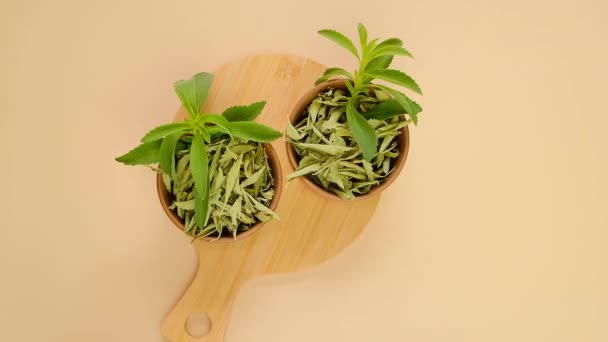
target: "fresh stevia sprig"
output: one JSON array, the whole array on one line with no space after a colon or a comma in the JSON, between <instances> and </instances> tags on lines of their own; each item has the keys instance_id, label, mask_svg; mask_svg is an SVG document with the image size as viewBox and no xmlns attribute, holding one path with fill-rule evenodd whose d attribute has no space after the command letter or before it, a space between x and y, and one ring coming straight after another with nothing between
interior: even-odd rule
<instances>
[{"instance_id":1,"label":"fresh stevia sprig","mask_svg":"<svg viewBox=\"0 0 608 342\"><path fill-rule=\"evenodd\" d=\"M411 122L407 120L402 120L397 116L381 119L370 118L368 122L379 142L379 147L371 160L367 160L359 149L348 119L346 106L351 103L348 94L344 91L330 88L313 100L300 120L294 125L289 124L287 128L287 139L294 147L300 158L298 169L288 176L288 180L305 175L324 188L346 199L352 199L357 195L364 195L390 174L395 160L400 155L397 141L403 127ZM363 96L359 98L357 110L365 118L367 113L374 113L375 109L389 98L387 94L377 90L375 96Z\"/></svg>"},{"instance_id":2,"label":"fresh stevia sprig","mask_svg":"<svg viewBox=\"0 0 608 342\"><path fill-rule=\"evenodd\" d=\"M209 163L208 156L210 152L209 147L218 139L227 137L232 141L239 141L252 144L271 141L281 137L281 133L269 127L252 121L260 114L265 105L264 101L245 106L236 106L226 109L222 115L202 113L202 107L206 99L213 80L213 74L202 72L189 79L175 82L174 89L184 107L188 113L188 118L183 122L170 123L159 126L148 132L142 139L142 144L115 160L128 165L148 165L158 162L163 174L163 180L168 191L173 192L176 197L175 208L183 219L187 218L190 232L196 225L196 236L200 236L202 230L212 233L216 232L221 236L223 224L213 217L213 199L210 187L218 172L217 165L225 166L227 161L237 152L229 151L229 159L222 156L221 163L214 159ZM236 205L242 208L257 208L256 213L264 217L260 212L266 213L265 202L260 205L260 199L251 194L242 196L243 203ZM183 153L184 149L189 151L186 162L183 157L176 161L176 153ZM233 175L241 168L235 168L229 180L238 179L241 175ZM248 163L263 162L259 157L254 160L247 160ZM229 205L230 193L225 199L224 207ZM250 221L240 216L234 216L234 220L239 218ZM242 228L236 227L234 234ZM214 156L224 152L217 151ZM210 218L215 220L209 225ZM236 185L231 185L231 192ZM250 202L251 206L242 204ZM265 196L269 195L266 188ZM189 217L183 216L187 212Z\"/></svg>"},{"instance_id":3,"label":"fresh stevia sprig","mask_svg":"<svg viewBox=\"0 0 608 342\"><path fill-rule=\"evenodd\" d=\"M372 83L374 79L382 80L408 89L422 95L422 91L414 79L402 71L389 68L394 56L404 56L413 58L412 54L404 48L401 40L397 38L391 38L381 41L377 39L368 40L368 31L361 22L358 26L359 40L359 50L348 37L337 31L328 29L320 30L319 34L343 47L357 58L359 62L358 68L352 73L337 67L328 68L322 76L317 80L317 84L339 77L347 78L346 84L350 93L349 102L346 106L346 116L355 141L362 152L365 159L371 161L377 151L378 145L378 137L367 120L372 119L386 120L406 113L413 124L418 123L418 115L422 110L420 106L403 93L393 88L383 85ZM375 90L380 90L392 97L389 104L379 106L372 112L365 114L359 110L359 104L364 99L369 98L369 87Z\"/></svg>"}]
</instances>

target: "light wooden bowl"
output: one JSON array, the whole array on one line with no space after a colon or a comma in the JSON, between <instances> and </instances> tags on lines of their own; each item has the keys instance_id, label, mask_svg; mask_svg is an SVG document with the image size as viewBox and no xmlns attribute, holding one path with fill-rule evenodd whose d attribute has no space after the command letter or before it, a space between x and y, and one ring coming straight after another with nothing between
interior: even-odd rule
<instances>
[{"instance_id":1,"label":"light wooden bowl","mask_svg":"<svg viewBox=\"0 0 608 342\"><path fill-rule=\"evenodd\" d=\"M401 133L398 137L398 142L399 155L394 161L392 172L378 185L365 194L356 196L354 200L358 200L377 195L383 191L391 185L401 172L404 167L407 157L409 149L409 130L407 125L401 129ZM322 83L309 90L305 95L301 97L294 107L289 116L289 122L294 126L302 117L302 115L310 103L322 92L331 87L335 89L347 90L344 80L334 80ZM326 197L339 200L345 200L335 194L326 190L320 185L316 183L307 175L298 178L300 178L315 191ZM297 169L299 161L299 156L292 145L286 141L286 149L289 161L293 168Z\"/></svg>"},{"instance_id":2,"label":"light wooden bowl","mask_svg":"<svg viewBox=\"0 0 608 342\"><path fill-rule=\"evenodd\" d=\"M272 145L264 142L263 146L265 150L274 180L274 194L270 204L269 208L274 211L278 205L283 187L284 180L279 159ZM159 173L156 178L157 191L161 205L164 211L169 218L182 232L185 228L183 220L177 215L177 213L169 208L172 198L171 194L167 190L161 174ZM236 238L226 236L218 238L211 236L203 238L203 240L211 242L228 242L245 238L249 236L266 223L264 222L257 222L247 231L237 234Z\"/></svg>"}]
</instances>

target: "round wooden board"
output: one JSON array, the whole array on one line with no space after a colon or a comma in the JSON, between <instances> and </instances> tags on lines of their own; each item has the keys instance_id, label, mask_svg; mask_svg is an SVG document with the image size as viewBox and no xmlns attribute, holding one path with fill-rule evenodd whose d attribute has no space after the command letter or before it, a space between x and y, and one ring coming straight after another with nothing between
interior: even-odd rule
<instances>
[{"instance_id":1,"label":"round wooden board","mask_svg":"<svg viewBox=\"0 0 608 342\"><path fill-rule=\"evenodd\" d=\"M379 196L352 202L333 199L320 195L301 180L296 179L285 186L277 210L280 220L267 223L251 236L241 240L225 243L199 241L195 243L199 258L198 272L183 296L164 321L161 332L169 341L222 341L233 302L241 287L249 280L267 274L297 271L320 263L332 257L349 245L363 230L372 216L379 200ZM264 100L268 103L257 121L284 132L289 113L299 98L314 85L314 81L323 73L326 67L310 59L287 55L257 55L248 57L220 68L215 74L215 79L204 107L205 112L220 113L229 106L248 104ZM186 330L186 322L191 315L200 317L200 313L206 313L211 321L211 330L206 336L199 338L191 337ZM294 172L288 161L283 137L272 144L278 154L284 175ZM182 120L186 115L182 107L177 113L176 120Z\"/></svg>"}]
</instances>

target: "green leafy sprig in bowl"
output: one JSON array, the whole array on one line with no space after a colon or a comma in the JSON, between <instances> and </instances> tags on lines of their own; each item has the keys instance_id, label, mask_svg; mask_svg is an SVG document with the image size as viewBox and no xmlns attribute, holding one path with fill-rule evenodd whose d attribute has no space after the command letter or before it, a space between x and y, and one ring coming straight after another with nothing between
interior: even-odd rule
<instances>
[{"instance_id":1,"label":"green leafy sprig in bowl","mask_svg":"<svg viewBox=\"0 0 608 342\"><path fill-rule=\"evenodd\" d=\"M230 107L221 114L202 113L201 109L206 99L213 80L213 74L203 72L195 75L190 79L175 82L174 88L189 117L184 121L170 123L154 128L143 137L140 145L115 160L127 165L147 165L159 173L158 180L159 196L163 207L172 221L186 233L195 238L236 238L238 234L248 232L259 223L279 217L272 211L277 206L281 183L281 173L277 157L269 142L281 137L281 133L267 126L253 122L265 106L265 102L257 102L247 106ZM158 163L159 168L151 166Z\"/></svg>"},{"instance_id":2,"label":"green leafy sprig in bowl","mask_svg":"<svg viewBox=\"0 0 608 342\"><path fill-rule=\"evenodd\" d=\"M422 95L421 89L412 77L399 70L389 68L394 56L412 57L411 53L404 48L401 40L396 38L368 40L368 34L364 25L358 24L360 46L358 50L348 37L334 30L322 30L318 33L333 41L353 54L359 61L359 67L352 73L337 67L328 68L316 82L316 86L301 99L292 111L287 129L287 150L290 161L296 170L287 179L303 177L325 193L345 199L355 199L381 191L391 184L403 167L409 147L409 131L407 126L411 123L417 124L421 107L406 95L394 87L374 82L380 79Z\"/></svg>"}]
</instances>

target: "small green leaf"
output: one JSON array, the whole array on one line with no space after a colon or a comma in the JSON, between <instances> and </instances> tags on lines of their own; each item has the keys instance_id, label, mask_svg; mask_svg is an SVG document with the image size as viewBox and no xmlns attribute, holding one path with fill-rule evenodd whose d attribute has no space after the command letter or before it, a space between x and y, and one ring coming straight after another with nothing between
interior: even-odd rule
<instances>
[{"instance_id":1,"label":"small green leaf","mask_svg":"<svg viewBox=\"0 0 608 342\"><path fill-rule=\"evenodd\" d=\"M401 103L395 99L391 99L380 102L377 106L372 108L366 112L361 114L367 119L386 120L399 115L407 113L407 111ZM408 104L409 108L415 115L421 111L421 107L417 103L412 100Z\"/></svg>"},{"instance_id":2,"label":"small green leaf","mask_svg":"<svg viewBox=\"0 0 608 342\"><path fill-rule=\"evenodd\" d=\"M410 52L405 49L401 47L392 45L393 46L386 46L381 48L377 48L372 52L371 57L372 55L371 59L383 56L392 55L399 55L406 56L412 58L413 58L413 56Z\"/></svg>"},{"instance_id":3,"label":"small green leaf","mask_svg":"<svg viewBox=\"0 0 608 342\"><path fill-rule=\"evenodd\" d=\"M328 68L324 73L315 83L315 84L319 84L328 80L334 77L335 76L344 76L352 80L353 76L350 72L349 72L341 68Z\"/></svg>"},{"instance_id":4,"label":"small green leaf","mask_svg":"<svg viewBox=\"0 0 608 342\"><path fill-rule=\"evenodd\" d=\"M390 82L407 88L417 93L422 94L421 90L417 83L408 75L398 70L394 69L386 69L382 70L371 70L366 72L367 75L376 78Z\"/></svg>"},{"instance_id":5,"label":"small green leaf","mask_svg":"<svg viewBox=\"0 0 608 342\"><path fill-rule=\"evenodd\" d=\"M178 132L169 135L164 138L161 144L159 157L160 159L160 167L165 173L169 175L173 178L175 171L175 147L182 133Z\"/></svg>"},{"instance_id":6,"label":"small green leaf","mask_svg":"<svg viewBox=\"0 0 608 342\"><path fill-rule=\"evenodd\" d=\"M286 177L288 178L286 179L290 180L294 178L308 174L319 170L321 166L319 163L314 163L316 164L311 164L304 167L300 168Z\"/></svg>"},{"instance_id":7,"label":"small green leaf","mask_svg":"<svg viewBox=\"0 0 608 342\"><path fill-rule=\"evenodd\" d=\"M157 163L159 160L159 153L161 144L161 140L156 140L151 142L141 144L122 156L115 158L115 160L122 163L126 165L147 165Z\"/></svg>"},{"instance_id":8,"label":"small green leaf","mask_svg":"<svg viewBox=\"0 0 608 342\"><path fill-rule=\"evenodd\" d=\"M348 37L341 33L334 30L328 29L318 31L318 33L328 39L333 41L346 49L352 53L356 57L359 59L359 55L356 48L352 42Z\"/></svg>"},{"instance_id":9,"label":"small green leaf","mask_svg":"<svg viewBox=\"0 0 608 342\"><path fill-rule=\"evenodd\" d=\"M410 99L402 93L396 90L386 86L374 84L373 86L380 89L385 92L394 97L394 98L405 110L409 115L413 123L417 126L417 114L423 109L419 105Z\"/></svg>"},{"instance_id":10,"label":"small green leaf","mask_svg":"<svg viewBox=\"0 0 608 342\"><path fill-rule=\"evenodd\" d=\"M208 167L208 157L202 136L198 134L194 136L191 147L190 160L190 165L194 181L196 206L195 211L195 218L198 226L202 229L207 225L209 210L209 190Z\"/></svg>"},{"instance_id":11,"label":"small green leaf","mask_svg":"<svg viewBox=\"0 0 608 342\"><path fill-rule=\"evenodd\" d=\"M230 127L231 131L234 136L252 141L261 142L267 142L275 140L282 136L282 133L271 128L267 126L255 122L245 121L240 122L234 122L230 123Z\"/></svg>"},{"instance_id":12,"label":"small green leaf","mask_svg":"<svg viewBox=\"0 0 608 342\"><path fill-rule=\"evenodd\" d=\"M401 40L397 38L390 38L383 41L376 46L376 49L379 49L388 46L402 46L403 44Z\"/></svg>"},{"instance_id":13,"label":"small green leaf","mask_svg":"<svg viewBox=\"0 0 608 342\"><path fill-rule=\"evenodd\" d=\"M231 136L232 136L230 128L231 127L229 122L224 116L215 114L206 114L201 117L203 122L207 123L211 123L220 128L221 131Z\"/></svg>"},{"instance_id":14,"label":"small green leaf","mask_svg":"<svg viewBox=\"0 0 608 342\"><path fill-rule=\"evenodd\" d=\"M188 112L193 117L199 114L202 106L206 99L210 87L213 81L213 75L210 73L203 72L196 74L189 80L181 80L174 83L174 89L182 104Z\"/></svg>"},{"instance_id":15,"label":"small green leaf","mask_svg":"<svg viewBox=\"0 0 608 342\"><path fill-rule=\"evenodd\" d=\"M365 159L366 159L370 162L376 152L377 138L373 128L361 114L359 114L351 101L350 100L346 107L347 120L354 138L362 152Z\"/></svg>"},{"instance_id":16,"label":"small green leaf","mask_svg":"<svg viewBox=\"0 0 608 342\"><path fill-rule=\"evenodd\" d=\"M393 56L389 55L385 55L387 56L383 56L372 59L367 65L365 69L365 70L369 71L370 70L374 70L385 69L389 67L393 59Z\"/></svg>"},{"instance_id":17,"label":"small green leaf","mask_svg":"<svg viewBox=\"0 0 608 342\"><path fill-rule=\"evenodd\" d=\"M159 126L153 129L146 134L141 140L141 141L145 143L150 142L161 139L170 134L178 132L182 132L186 130L190 127L190 124L183 122L179 122L177 123L170 123Z\"/></svg>"},{"instance_id":18,"label":"small green leaf","mask_svg":"<svg viewBox=\"0 0 608 342\"><path fill-rule=\"evenodd\" d=\"M365 27L362 23L359 23L358 26L358 30L360 42L362 49L366 47L367 45L367 41L368 35L367 31Z\"/></svg>"},{"instance_id":19,"label":"small green leaf","mask_svg":"<svg viewBox=\"0 0 608 342\"><path fill-rule=\"evenodd\" d=\"M237 121L253 121L259 116L266 104L265 100L264 101L256 102L246 106L235 106L227 108L222 114L227 120L232 122Z\"/></svg>"},{"instance_id":20,"label":"small green leaf","mask_svg":"<svg viewBox=\"0 0 608 342\"><path fill-rule=\"evenodd\" d=\"M211 142L211 135L208 128L202 127L201 127L199 131L204 141L204 142L209 143ZM224 131L221 128L217 127L210 127L212 128L216 128L220 131Z\"/></svg>"}]
</instances>

